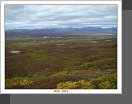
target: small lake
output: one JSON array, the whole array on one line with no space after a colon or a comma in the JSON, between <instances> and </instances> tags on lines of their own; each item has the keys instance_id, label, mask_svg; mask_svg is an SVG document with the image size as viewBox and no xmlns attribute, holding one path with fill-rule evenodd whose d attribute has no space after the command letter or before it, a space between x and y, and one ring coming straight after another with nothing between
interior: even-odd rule
<instances>
[{"instance_id":1,"label":"small lake","mask_svg":"<svg viewBox=\"0 0 132 104\"><path fill-rule=\"evenodd\" d=\"M98 41L92 41L92 43L98 43Z\"/></svg>"},{"instance_id":2,"label":"small lake","mask_svg":"<svg viewBox=\"0 0 132 104\"><path fill-rule=\"evenodd\" d=\"M11 53L16 54L21 52L17 50L13 50L9 52Z\"/></svg>"},{"instance_id":3,"label":"small lake","mask_svg":"<svg viewBox=\"0 0 132 104\"><path fill-rule=\"evenodd\" d=\"M63 44L57 44L58 46L62 46L66 44L61 43Z\"/></svg>"},{"instance_id":4,"label":"small lake","mask_svg":"<svg viewBox=\"0 0 132 104\"><path fill-rule=\"evenodd\" d=\"M106 40L104 41L111 42L111 40L110 40Z\"/></svg>"}]
</instances>

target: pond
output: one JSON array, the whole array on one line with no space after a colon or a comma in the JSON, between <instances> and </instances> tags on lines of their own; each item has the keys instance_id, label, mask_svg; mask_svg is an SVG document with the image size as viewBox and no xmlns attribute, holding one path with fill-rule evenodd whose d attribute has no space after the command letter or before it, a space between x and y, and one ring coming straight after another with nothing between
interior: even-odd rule
<instances>
[{"instance_id":1,"label":"pond","mask_svg":"<svg viewBox=\"0 0 132 104\"><path fill-rule=\"evenodd\" d=\"M104 41L111 42L111 40L110 40L106 40Z\"/></svg>"},{"instance_id":2,"label":"pond","mask_svg":"<svg viewBox=\"0 0 132 104\"><path fill-rule=\"evenodd\" d=\"M16 50L11 50L10 53L15 54L20 53L20 51Z\"/></svg>"}]
</instances>

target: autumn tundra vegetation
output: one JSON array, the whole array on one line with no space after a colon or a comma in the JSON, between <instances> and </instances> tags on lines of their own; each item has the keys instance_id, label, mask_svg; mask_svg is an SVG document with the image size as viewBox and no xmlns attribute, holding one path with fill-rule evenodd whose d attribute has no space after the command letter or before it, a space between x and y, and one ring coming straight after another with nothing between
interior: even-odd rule
<instances>
[{"instance_id":1,"label":"autumn tundra vegetation","mask_svg":"<svg viewBox=\"0 0 132 104\"><path fill-rule=\"evenodd\" d=\"M27 38L18 38L6 39L5 54L5 88L8 89L116 89L117 87L117 39L116 35L108 35L102 34L104 35L85 35L65 37L55 37Z\"/></svg>"}]
</instances>

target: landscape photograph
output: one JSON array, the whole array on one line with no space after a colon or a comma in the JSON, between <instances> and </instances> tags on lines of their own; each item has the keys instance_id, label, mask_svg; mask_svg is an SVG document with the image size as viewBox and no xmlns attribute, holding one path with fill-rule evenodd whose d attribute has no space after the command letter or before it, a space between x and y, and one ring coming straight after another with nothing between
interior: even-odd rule
<instances>
[{"instance_id":1,"label":"landscape photograph","mask_svg":"<svg viewBox=\"0 0 132 104\"><path fill-rule=\"evenodd\" d=\"M94 5L90 4L84 5L63 5L65 4L57 5L47 5L43 4L39 5L27 4L7 4L4 6L5 12L4 11L5 27L5 83L5 89L117 89L117 39L117 32L118 28L117 24L118 18L118 6L114 4L98 4Z\"/></svg>"}]
</instances>

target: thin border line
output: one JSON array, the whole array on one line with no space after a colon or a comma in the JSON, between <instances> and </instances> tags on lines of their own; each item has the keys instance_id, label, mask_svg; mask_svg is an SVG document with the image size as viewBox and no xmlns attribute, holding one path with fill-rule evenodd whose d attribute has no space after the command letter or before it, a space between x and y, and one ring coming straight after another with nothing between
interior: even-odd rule
<instances>
[{"instance_id":1,"label":"thin border line","mask_svg":"<svg viewBox=\"0 0 132 104\"><path fill-rule=\"evenodd\" d=\"M1 1L1 32L2 36L1 34L1 60L4 60L4 61L1 61L1 88L1 93L9 94L121 94L122 92L122 66L121 68L122 60L122 31L122 27L121 9L122 11L121 5L121 1L27 1ZM118 23L117 35L118 39L117 46L118 44L117 49L118 53L117 55L118 59L117 57L118 66L117 69L118 81L117 79L118 85L118 89L107 89L109 90L102 89L98 89L100 90L95 89L89 90L90 89L85 90L85 89L82 90L78 89L74 90L68 89L69 92L67 93L56 93L53 91L58 89L55 89L23 89L13 89L9 90L4 88L5 85L5 75L3 75L5 73L5 69L3 71L3 67L5 68L5 44L4 46L5 42L6 41L2 40L3 39L5 39L5 29L3 25L4 23L4 15L3 10L4 12L4 5L7 4L38 4L43 5L41 4L48 5L59 5L57 4L64 5L73 5L73 4L75 5L80 4L78 5L84 4L82 5L101 4L117 4L118 6L118 20L117 25ZM64 90L66 89L62 89L60 90ZM80 92L78 93L78 91L82 91ZM120 50L120 54L119 52Z\"/></svg>"}]
</instances>

